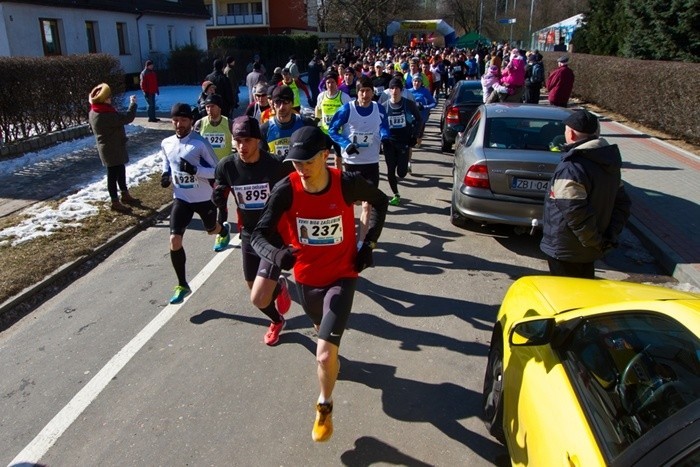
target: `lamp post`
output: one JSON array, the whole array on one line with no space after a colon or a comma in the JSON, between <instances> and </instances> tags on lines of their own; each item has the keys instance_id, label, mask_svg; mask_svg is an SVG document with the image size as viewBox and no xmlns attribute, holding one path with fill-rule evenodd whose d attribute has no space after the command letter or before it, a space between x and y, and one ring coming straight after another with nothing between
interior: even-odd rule
<instances>
[{"instance_id":1,"label":"lamp post","mask_svg":"<svg viewBox=\"0 0 700 467\"><path fill-rule=\"evenodd\" d=\"M530 48L535 48L533 47L532 38L532 21L534 6L535 0L531 0L530 15L528 34L528 35L530 42Z\"/></svg>"}]
</instances>

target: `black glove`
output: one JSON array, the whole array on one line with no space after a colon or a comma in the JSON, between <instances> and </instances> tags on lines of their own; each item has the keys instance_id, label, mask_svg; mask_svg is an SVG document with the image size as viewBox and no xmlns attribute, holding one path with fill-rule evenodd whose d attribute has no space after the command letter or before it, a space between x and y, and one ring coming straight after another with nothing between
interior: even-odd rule
<instances>
[{"instance_id":1,"label":"black glove","mask_svg":"<svg viewBox=\"0 0 700 467\"><path fill-rule=\"evenodd\" d=\"M274 256L274 263L283 270L289 270L293 268L295 264L296 260L294 254L297 250L288 246L277 251Z\"/></svg>"},{"instance_id":2,"label":"black glove","mask_svg":"<svg viewBox=\"0 0 700 467\"><path fill-rule=\"evenodd\" d=\"M415 147L417 144L417 138L415 137L411 137L410 139L409 146L411 147Z\"/></svg>"},{"instance_id":3,"label":"black glove","mask_svg":"<svg viewBox=\"0 0 700 467\"><path fill-rule=\"evenodd\" d=\"M359 150L357 145L354 143L352 143L348 145L345 150L348 155L357 154L359 154Z\"/></svg>"},{"instance_id":4,"label":"black glove","mask_svg":"<svg viewBox=\"0 0 700 467\"><path fill-rule=\"evenodd\" d=\"M216 207L222 209L226 208L227 204L228 192L228 185L219 185L213 190L212 197L212 201Z\"/></svg>"},{"instance_id":5,"label":"black glove","mask_svg":"<svg viewBox=\"0 0 700 467\"><path fill-rule=\"evenodd\" d=\"M388 151L392 151L394 147L394 145L391 139L387 138L386 138L382 140L381 141L385 154Z\"/></svg>"},{"instance_id":6,"label":"black glove","mask_svg":"<svg viewBox=\"0 0 700 467\"><path fill-rule=\"evenodd\" d=\"M180 160L179 167L180 170L187 173L191 175L195 175L197 172L197 167L193 165L185 159L181 158Z\"/></svg>"},{"instance_id":7,"label":"black glove","mask_svg":"<svg viewBox=\"0 0 700 467\"><path fill-rule=\"evenodd\" d=\"M373 267L373 258L372 253L373 251L371 246L368 242L364 242L361 247L357 253L355 261L355 269L358 273L369 267Z\"/></svg>"},{"instance_id":8,"label":"black glove","mask_svg":"<svg viewBox=\"0 0 700 467\"><path fill-rule=\"evenodd\" d=\"M170 172L164 172L161 177L161 182L160 180L161 187L166 188L171 185L171 177Z\"/></svg>"}]
</instances>

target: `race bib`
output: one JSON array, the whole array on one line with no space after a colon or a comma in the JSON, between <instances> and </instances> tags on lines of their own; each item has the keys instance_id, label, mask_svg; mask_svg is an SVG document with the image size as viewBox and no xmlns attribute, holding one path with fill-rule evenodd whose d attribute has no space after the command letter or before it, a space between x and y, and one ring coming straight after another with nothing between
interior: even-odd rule
<instances>
[{"instance_id":1,"label":"race bib","mask_svg":"<svg viewBox=\"0 0 700 467\"><path fill-rule=\"evenodd\" d=\"M285 157L287 156L289 151L290 145L290 138L280 138L280 139L273 141L273 150L272 152L278 156Z\"/></svg>"},{"instance_id":2,"label":"race bib","mask_svg":"<svg viewBox=\"0 0 700 467\"><path fill-rule=\"evenodd\" d=\"M210 133L206 134L206 136L209 141L213 149L219 149L224 147L225 139L225 135L222 133Z\"/></svg>"},{"instance_id":3,"label":"race bib","mask_svg":"<svg viewBox=\"0 0 700 467\"><path fill-rule=\"evenodd\" d=\"M185 172L175 171L173 175L173 180L174 184L179 188L183 189L187 189L198 188L198 179L196 175L192 175Z\"/></svg>"},{"instance_id":4,"label":"race bib","mask_svg":"<svg viewBox=\"0 0 700 467\"><path fill-rule=\"evenodd\" d=\"M392 115L388 116L388 121L390 128L402 128L406 127L406 119L405 114L401 114L399 115Z\"/></svg>"},{"instance_id":5,"label":"race bib","mask_svg":"<svg viewBox=\"0 0 700 467\"><path fill-rule=\"evenodd\" d=\"M462 69L461 66L456 66L453 68L454 72L461 72Z\"/></svg>"},{"instance_id":6,"label":"race bib","mask_svg":"<svg viewBox=\"0 0 700 467\"><path fill-rule=\"evenodd\" d=\"M233 187L235 197L239 208L249 210L259 210L263 209L269 196L270 189L268 183L259 183L261 184L242 185Z\"/></svg>"},{"instance_id":7,"label":"race bib","mask_svg":"<svg viewBox=\"0 0 700 467\"><path fill-rule=\"evenodd\" d=\"M376 86L378 87L374 87L374 92L376 96L380 96L384 91L384 87L382 86Z\"/></svg>"},{"instance_id":8,"label":"race bib","mask_svg":"<svg viewBox=\"0 0 700 467\"><path fill-rule=\"evenodd\" d=\"M313 219L297 218L297 232L300 243L304 245L315 246L323 246L340 244L343 240L342 221L342 216L325 219Z\"/></svg>"},{"instance_id":9,"label":"race bib","mask_svg":"<svg viewBox=\"0 0 700 467\"><path fill-rule=\"evenodd\" d=\"M333 118L333 115L323 115L323 121L325 125L329 126Z\"/></svg>"},{"instance_id":10,"label":"race bib","mask_svg":"<svg viewBox=\"0 0 700 467\"><path fill-rule=\"evenodd\" d=\"M368 147L372 144L374 135L373 133L356 132L350 135L350 140L358 146L361 147Z\"/></svg>"}]
</instances>

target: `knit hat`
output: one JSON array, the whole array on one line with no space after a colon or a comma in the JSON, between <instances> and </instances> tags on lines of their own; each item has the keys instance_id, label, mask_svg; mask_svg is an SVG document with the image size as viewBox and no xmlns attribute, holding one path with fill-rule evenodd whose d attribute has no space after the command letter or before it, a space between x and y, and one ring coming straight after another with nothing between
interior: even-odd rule
<instances>
[{"instance_id":1,"label":"knit hat","mask_svg":"<svg viewBox=\"0 0 700 467\"><path fill-rule=\"evenodd\" d=\"M292 102L294 101L294 94L292 89L289 86L284 85L280 86L276 86L272 94L272 100L284 100Z\"/></svg>"},{"instance_id":2,"label":"knit hat","mask_svg":"<svg viewBox=\"0 0 700 467\"><path fill-rule=\"evenodd\" d=\"M170 116L173 117L184 117L193 119L192 110L189 104L183 103L176 103L172 106Z\"/></svg>"},{"instance_id":3,"label":"knit hat","mask_svg":"<svg viewBox=\"0 0 700 467\"><path fill-rule=\"evenodd\" d=\"M111 89L107 83L101 83L92 89L89 95L89 102L92 104L101 104L105 103L107 99L112 96Z\"/></svg>"},{"instance_id":4,"label":"knit hat","mask_svg":"<svg viewBox=\"0 0 700 467\"><path fill-rule=\"evenodd\" d=\"M339 76L337 72L333 70L330 70L326 72L324 76L324 81L329 79L333 80L337 82Z\"/></svg>"},{"instance_id":5,"label":"knit hat","mask_svg":"<svg viewBox=\"0 0 700 467\"><path fill-rule=\"evenodd\" d=\"M421 74L420 73L416 73L411 76L412 78L412 83L415 82L423 83Z\"/></svg>"},{"instance_id":6,"label":"knit hat","mask_svg":"<svg viewBox=\"0 0 700 467\"><path fill-rule=\"evenodd\" d=\"M232 138L241 137L248 137L258 139L262 139L259 123L256 119L250 116L245 115L237 117L233 120L232 129Z\"/></svg>"},{"instance_id":7,"label":"knit hat","mask_svg":"<svg viewBox=\"0 0 700 467\"><path fill-rule=\"evenodd\" d=\"M210 94L206 99L204 103L207 105L211 104L216 105L220 108L224 107L223 106L223 100L221 96L217 94Z\"/></svg>"},{"instance_id":8,"label":"knit hat","mask_svg":"<svg viewBox=\"0 0 700 467\"><path fill-rule=\"evenodd\" d=\"M390 89L396 87L402 89L404 88L404 84L402 80L399 78L392 78L389 83L389 87Z\"/></svg>"},{"instance_id":9,"label":"knit hat","mask_svg":"<svg viewBox=\"0 0 700 467\"><path fill-rule=\"evenodd\" d=\"M209 81L204 81L201 86L202 88L202 92L206 92L209 87L212 86L216 87L216 86L213 82Z\"/></svg>"},{"instance_id":10,"label":"knit hat","mask_svg":"<svg viewBox=\"0 0 700 467\"><path fill-rule=\"evenodd\" d=\"M580 110L573 113L563 121L564 124L574 130L584 134L591 135L596 134L599 128L598 118L587 110Z\"/></svg>"},{"instance_id":11,"label":"knit hat","mask_svg":"<svg viewBox=\"0 0 700 467\"><path fill-rule=\"evenodd\" d=\"M310 160L323 150L330 149L331 145L329 138L319 127L313 126L304 126L293 133L290 140L290 149L284 161L297 161L302 162Z\"/></svg>"}]
</instances>

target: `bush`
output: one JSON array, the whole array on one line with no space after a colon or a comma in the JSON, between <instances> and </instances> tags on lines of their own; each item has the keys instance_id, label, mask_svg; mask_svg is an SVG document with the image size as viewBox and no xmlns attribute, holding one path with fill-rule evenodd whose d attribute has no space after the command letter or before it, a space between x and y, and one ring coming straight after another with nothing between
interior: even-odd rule
<instances>
[{"instance_id":1,"label":"bush","mask_svg":"<svg viewBox=\"0 0 700 467\"><path fill-rule=\"evenodd\" d=\"M700 144L700 107L694 104L700 84L700 64L632 59L575 53L570 55L569 65L575 73L574 96L616 113L623 115L631 120L667 133L693 143ZM547 74L557 67L557 59L563 54L554 52L545 52L543 55Z\"/></svg>"},{"instance_id":2,"label":"bush","mask_svg":"<svg viewBox=\"0 0 700 467\"><path fill-rule=\"evenodd\" d=\"M168 65L170 82L174 84L197 84L201 83L202 77L209 73L211 63L207 63L207 53L199 49L194 45L187 45L175 49L171 52L168 61Z\"/></svg>"},{"instance_id":3,"label":"bush","mask_svg":"<svg viewBox=\"0 0 700 467\"><path fill-rule=\"evenodd\" d=\"M115 57L104 53L53 57L0 57L0 128L4 137L8 143L86 123L89 109L88 96L93 87L102 82L109 84L114 95L121 94L124 90L124 79L119 60Z\"/></svg>"}]
</instances>

